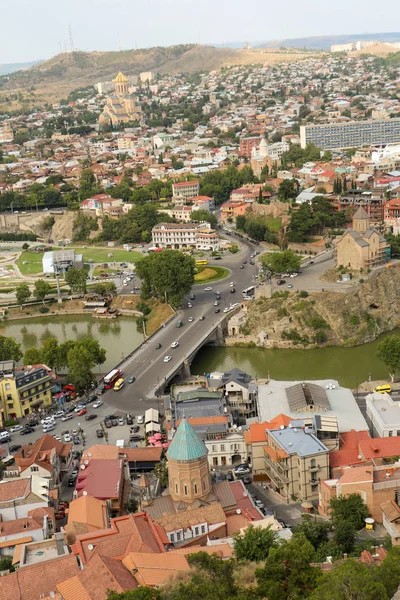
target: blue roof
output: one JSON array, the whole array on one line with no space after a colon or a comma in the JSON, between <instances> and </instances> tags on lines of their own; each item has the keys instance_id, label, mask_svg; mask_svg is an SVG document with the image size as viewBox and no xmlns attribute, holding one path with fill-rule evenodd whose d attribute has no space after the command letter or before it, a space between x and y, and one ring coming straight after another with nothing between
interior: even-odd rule
<instances>
[{"instance_id":1,"label":"blue roof","mask_svg":"<svg viewBox=\"0 0 400 600\"><path fill-rule=\"evenodd\" d=\"M167 455L169 459L180 461L192 461L207 455L207 449L205 445L197 435L192 427L185 418L182 420L176 432L167 452Z\"/></svg>"}]
</instances>

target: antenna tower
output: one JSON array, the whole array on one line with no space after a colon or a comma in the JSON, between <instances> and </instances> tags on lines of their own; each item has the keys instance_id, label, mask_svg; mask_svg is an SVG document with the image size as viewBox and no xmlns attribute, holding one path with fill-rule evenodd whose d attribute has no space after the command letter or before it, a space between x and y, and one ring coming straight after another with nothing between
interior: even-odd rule
<instances>
[{"instance_id":1,"label":"antenna tower","mask_svg":"<svg viewBox=\"0 0 400 600\"><path fill-rule=\"evenodd\" d=\"M69 23L69 38L70 52L74 52L74 45L72 31L71 25Z\"/></svg>"}]
</instances>

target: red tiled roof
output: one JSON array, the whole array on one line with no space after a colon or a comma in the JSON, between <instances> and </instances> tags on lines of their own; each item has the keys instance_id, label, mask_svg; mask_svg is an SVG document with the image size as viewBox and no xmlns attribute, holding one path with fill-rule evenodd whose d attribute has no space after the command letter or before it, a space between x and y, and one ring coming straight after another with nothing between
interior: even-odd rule
<instances>
[{"instance_id":1,"label":"red tiled roof","mask_svg":"<svg viewBox=\"0 0 400 600\"><path fill-rule=\"evenodd\" d=\"M272 430L279 429L282 425L287 427L292 419L289 417L281 413L276 417L269 422L267 421L260 423L254 423L250 425L249 430L244 432L245 438L246 443L251 444L249 443L263 442L267 440L266 430Z\"/></svg>"},{"instance_id":2,"label":"red tiled roof","mask_svg":"<svg viewBox=\"0 0 400 600\"><path fill-rule=\"evenodd\" d=\"M330 467L333 468L344 466L357 464L363 462L364 458L358 458L359 453L359 449L358 447L359 441L370 438L369 432L365 431L359 431L351 430L351 431L340 434L340 450L332 451L329 455Z\"/></svg>"},{"instance_id":3,"label":"red tiled roof","mask_svg":"<svg viewBox=\"0 0 400 600\"><path fill-rule=\"evenodd\" d=\"M254 520L259 520L263 518L263 516L258 509L253 506L242 483L241 481L230 482L230 487L235 499L237 509L245 510L248 515Z\"/></svg>"},{"instance_id":4,"label":"red tiled roof","mask_svg":"<svg viewBox=\"0 0 400 600\"><path fill-rule=\"evenodd\" d=\"M106 500L112 498L119 498L123 477L123 461L119 459L91 459L88 465L85 465L85 469L79 471L78 478L76 484L76 490L80 497L85 490L89 496L102 500Z\"/></svg>"},{"instance_id":5,"label":"red tiled roof","mask_svg":"<svg viewBox=\"0 0 400 600\"><path fill-rule=\"evenodd\" d=\"M392 436L394 437L382 438L372 438L361 440L359 443L359 448L362 455L366 459L380 458L396 456L400 455L400 436Z\"/></svg>"}]
</instances>

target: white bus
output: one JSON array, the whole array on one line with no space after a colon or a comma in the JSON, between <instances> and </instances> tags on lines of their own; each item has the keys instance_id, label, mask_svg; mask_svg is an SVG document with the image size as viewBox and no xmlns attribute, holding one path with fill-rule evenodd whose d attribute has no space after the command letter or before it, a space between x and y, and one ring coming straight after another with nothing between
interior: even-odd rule
<instances>
[{"instance_id":1,"label":"white bus","mask_svg":"<svg viewBox=\"0 0 400 600\"><path fill-rule=\"evenodd\" d=\"M253 298L255 294L255 286L251 286L247 288L243 290L242 289L242 293L243 297L251 297Z\"/></svg>"}]
</instances>

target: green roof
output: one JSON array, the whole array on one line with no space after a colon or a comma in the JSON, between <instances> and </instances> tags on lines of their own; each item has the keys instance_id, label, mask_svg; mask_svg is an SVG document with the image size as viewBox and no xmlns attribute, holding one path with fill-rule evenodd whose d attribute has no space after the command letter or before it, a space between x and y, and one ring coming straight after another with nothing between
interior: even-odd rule
<instances>
[{"instance_id":1,"label":"green roof","mask_svg":"<svg viewBox=\"0 0 400 600\"><path fill-rule=\"evenodd\" d=\"M175 434L167 452L168 458L179 461L192 461L207 455L207 449L204 443L196 434L192 427L186 419L183 418Z\"/></svg>"},{"instance_id":2,"label":"green roof","mask_svg":"<svg viewBox=\"0 0 400 600\"><path fill-rule=\"evenodd\" d=\"M178 395L177 401L184 401L193 400L198 398L213 399L218 399L222 397L222 393L217 391L213 392L206 390L199 389L191 391L179 392Z\"/></svg>"}]
</instances>

